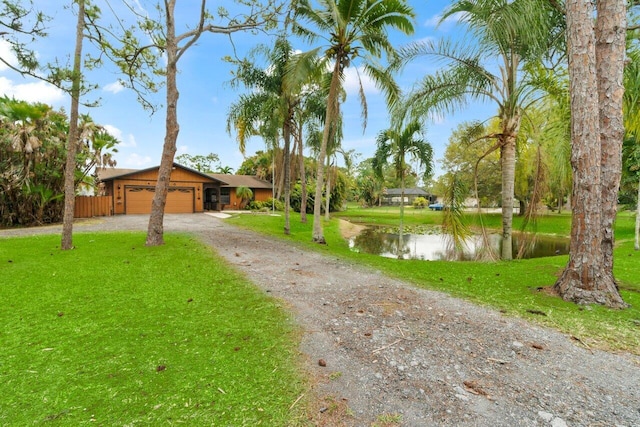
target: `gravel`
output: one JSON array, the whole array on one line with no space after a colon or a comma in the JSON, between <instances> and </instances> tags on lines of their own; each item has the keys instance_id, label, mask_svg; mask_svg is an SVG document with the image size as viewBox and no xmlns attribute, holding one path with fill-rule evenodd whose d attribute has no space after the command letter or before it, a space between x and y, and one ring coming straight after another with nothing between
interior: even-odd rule
<instances>
[{"instance_id":1,"label":"gravel","mask_svg":"<svg viewBox=\"0 0 640 427\"><path fill-rule=\"evenodd\" d=\"M303 249L280 240L235 228L209 214L165 215L165 231L190 231L212 247L266 293L283 301L302 330L300 350L313 387L310 418L315 425L338 426L402 425L407 426L614 426L640 427L640 358L630 354L614 354L586 348L579 342L556 331L531 324L438 292L422 290L359 265ZM146 230L148 216L119 216L76 222L74 232L108 230ZM0 230L0 236L60 232L60 225L34 229Z\"/></svg>"}]
</instances>

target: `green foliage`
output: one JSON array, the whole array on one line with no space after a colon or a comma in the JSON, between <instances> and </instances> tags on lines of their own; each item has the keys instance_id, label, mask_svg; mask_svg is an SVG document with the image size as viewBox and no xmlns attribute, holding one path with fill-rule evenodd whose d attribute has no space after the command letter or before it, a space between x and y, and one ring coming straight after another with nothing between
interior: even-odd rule
<instances>
[{"instance_id":1,"label":"green foliage","mask_svg":"<svg viewBox=\"0 0 640 427\"><path fill-rule=\"evenodd\" d=\"M213 173L216 168L220 169L220 166L216 166L219 162L219 157L216 153L211 153L207 155L191 155L187 153L180 154L176 158L176 162L184 166L203 173ZM219 173L225 173L224 171Z\"/></svg>"},{"instance_id":2,"label":"green foliage","mask_svg":"<svg viewBox=\"0 0 640 427\"><path fill-rule=\"evenodd\" d=\"M302 195L302 187L300 181L295 183L295 184L291 192L290 197L291 208L296 212L300 212L301 207ZM306 213L313 213L314 194L313 192L314 186L314 182L308 182L306 188L307 186L307 196Z\"/></svg>"},{"instance_id":3,"label":"green foliage","mask_svg":"<svg viewBox=\"0 0 640 427\"><path fill-rule=\"evenodd\" d=\"M423 209L429 205L429 201L426 198L422 197L416 197L413 202L413 207L417 209Z\"/></svg>"},{"instance_id":4,"label":"green foliage","mask_svg":"<svg viewBox=\"0 0 640 427\"><path fill-rule=\"evenodd\" d=\"M33 104L4 97L0 101L0 226L30 225L54 222L58 222L62 219L63 205L61 198L64 191L64 179L63 172L65 168L68 119L62 111L55 111L49 106L37 103ZM117 151L118 141L86 115L81 117L79 126L80 138L76 156L76 185L83 183L90 186L95 183L88 176L89 172L98 167L107 167L116 165L111 156Z\"/></svg>"},{"instance_id":5,"label":"green foliage","mask_svg":"<svg viewBox=\"0 0 640 427\"><path fill-rule=\"evenodd\" d=\"M246 207L246 209L267 212L275 209L277 211L284 211L284 206L283 202L272 198L270 198L266 201L251 201Z\"/></svg>"},{"instance_id":6,"label":"green foliage","mask_svg":"<svg viewBox=\"0 0 640 427\"><path fill-rule=\"evenodd\" d=\"M139 233L76 234L74 251L58 251L59 237L54 235L25 238L0 239L0 303L9 309L0 311L3 330L0 357L2 364L0 387L2 398L1 425L29 425L53 422L58 425L163 425L181 423L192 425L262 425L281 426L294 424L296 415L289 407L304 390L299 372L296 331L278 302L265 296L197 240L186 235L168 235L164 246L144 247L144 235Z\"/></svg>"}]
</instances>

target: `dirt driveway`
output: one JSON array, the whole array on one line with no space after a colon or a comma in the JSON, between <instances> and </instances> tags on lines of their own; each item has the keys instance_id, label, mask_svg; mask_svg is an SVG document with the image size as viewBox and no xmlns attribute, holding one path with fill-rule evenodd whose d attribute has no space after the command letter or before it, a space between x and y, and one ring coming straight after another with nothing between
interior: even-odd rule
<instances>
[{"instance_id":1,"label":"dirt driveway","mask_svg":"<svg viewBox=\"0 0 640 427\"><path fill-rule=\"evenodd\" d=\"M375 271L337 259L310 252L275 239L231 227L222 220L205 214L165 216L165 231L190 231L210 245L265 292L283 301L303 330L301 349L314 382L315 403L312 411L315 425L376 426L640 426L640 358L630 355L617 355L587 349L562 334L432 291L420 290ZM148 216L122 216L79 222L74 227L74 232L106 230L146 230ZM59 225L37 229L0 231L0 237L31 233L60 232Z\"/></svg>"}]
</instances>

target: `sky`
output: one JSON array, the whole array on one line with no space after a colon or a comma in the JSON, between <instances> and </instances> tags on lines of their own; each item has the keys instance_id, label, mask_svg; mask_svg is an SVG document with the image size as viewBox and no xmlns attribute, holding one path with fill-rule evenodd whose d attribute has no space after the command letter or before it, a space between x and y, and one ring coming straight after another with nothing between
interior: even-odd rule
<instances>
[{"instance_id":1,"label":"sky","mask_svg":"<svg viewBox=\"0 0 640 427\"><path fill-rule=\"evenodd\" d=\"M257 44L269 42L265 35L235 34L231 42L228 36L219 34L206 34L180 58L178 82L179 91L178 118L180 129L177 154L204 155L214 153L219 156L221 166L230 166L235 171L244 159L238 148L235 133L229 134L226 129L227 114L231 104L237 101L244 90L230 87L232 66L221 59L229 54L243 57ZM142 108L132 91L118 84L120 74L107 62L103 68L87 72L89 80L100 86L80 100L87 103L98 101L98 107L82 107L81 113L89 113L96 123L100 124L121 141L115 158L119 168L146 168L159 165L165 133L165 116L163 107L153 114ZM358 98L356 71L348 68L345 83L347 98L342 108L344 119L344 137L342 144L344 151L354 149L359 155L357 162L373 156L376 136L380 131L389 127L389 117L383 95L362 74L368 107L368 125L363 131L360 102ZM54 19L47 24L49 36L30 45L36 51L41 62L67 62L74 48L75 17L70 9L62 6L72 1L34 0L35 8L43 11ZM408 0L416 13L415 32L411 37L392 30L389 34L394 46L400 47L418 40L459 37L463 27L453 21L436 25L449 2L441 0ZM35 79L23 77L1 64L0 69L0 94L32 102L41 102L69 111L70 97L54 87ZM433 147L437 175L442 173L438 160L442 159L451 131L464 121L486 119L496 113L491 106L472 104L468 108L453 115L442 116L425 122L426 131L425 138ZM410 63L396 78L403 90L408 91L422 76L435 72L438 64L424 58ZM178 31L184 30L187 22L196 21L198 1L178 1L177 11L181 20ZM115 21L113 11L121 18L128 14L116 8L121 7L119 0L95 0L106 21ZM246 147L247 157L265 148L264 141L253 137ZM134 0L136 7L143 8L153 16L153 2ZM0 39L0 58L12 58L6 43ZM228 1L209 1L209 9L214 11L221 5L229 5ZM301 51L309 50L312 46L301 42L294 42L294 48ZM159 104L163 104L165 94L163 90L152 98ZM85 46L85 53L91 50L91 46Z\"/></svg>"}]
</instances>

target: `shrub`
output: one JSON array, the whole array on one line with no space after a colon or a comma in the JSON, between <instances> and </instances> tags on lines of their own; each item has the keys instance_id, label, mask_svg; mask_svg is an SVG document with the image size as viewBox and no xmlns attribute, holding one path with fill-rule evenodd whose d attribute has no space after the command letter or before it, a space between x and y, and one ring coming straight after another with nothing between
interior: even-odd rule
<instances>
[{"instance_id":1,"label":"shrub","mask_svg":"<svg viewBox=\"0 0 640 427\"><path fill-rule=\"evenodd\" d=\"M418 197L414 199L413 203L413 207L417 209L423 209L428 206L429 203L427 199L423 197Z\"/></svg>"}]
</instances>

